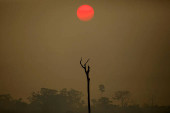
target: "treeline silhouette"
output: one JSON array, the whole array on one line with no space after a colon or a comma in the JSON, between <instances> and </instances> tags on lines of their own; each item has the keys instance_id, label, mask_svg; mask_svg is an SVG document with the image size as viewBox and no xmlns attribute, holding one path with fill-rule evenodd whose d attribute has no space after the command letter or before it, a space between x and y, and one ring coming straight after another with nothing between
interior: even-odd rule
<instances>
[{"instance_id":1,"label":"treeline silhouette","mask_svg":"<svg viewBox=\"0 0 170 113\"><path fill-rule=\"evenodd\" d=\"M30 103L22 102L22 98L18 99L13 99L11 95L9 94L0 95L0 113L86 113L88 112L88 108L84 100L82 100L83 95L82 92L78 91L74 89L68 90L65 88L60 91L59 91L52 89L45 88L41 88L40 91L36 92L32 92L28 99ZM116 91L112 102L108 97L102 97L102 94L100 99L91 99L91 112L94 113L170 113L170 106L163 106L153 105L144 104L141 106L132 102L130 102L130 95L131 95L129 91ZM101 95L105 90L105 89L104 85L99 85L99 90L101 91ZM111 103L115 100L115 99L120 101L121 105L115 105Z\"/></svg>"}]
</instances>

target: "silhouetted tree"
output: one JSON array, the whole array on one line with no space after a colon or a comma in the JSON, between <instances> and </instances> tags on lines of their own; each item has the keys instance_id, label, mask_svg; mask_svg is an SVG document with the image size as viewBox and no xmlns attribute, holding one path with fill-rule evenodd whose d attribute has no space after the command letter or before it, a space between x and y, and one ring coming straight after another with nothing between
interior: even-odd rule
<instances>
[{"instance_id":1,"label":"silhouetted tree","mask_svg":"<svg viewBox=\"0 0 170 113\"><path fill-rule=\"evenodd\" d=\"M102 97L102 93L105 92L105 88L103 84L101 84L100 86L99 84L99 89L101 92L101 99Z\"/></svg>"},{"instance_id":2,"label":"silhouetted tree","mask_svg":"<svg viewBox=\"0 0 170 113\"><path fill-rule=\"evenodd\" d=\"M81 100L81 99L83 96L82 92L77 91L73 89L71 89L71 90L67 92L68 96L68 101L70 106L73 107L79 107L80 105L81 103L82 105Z\"/></svg>"},{"instance_id":3,"label":"silhouetted tree","mask_svg":"<svg viewBox=\"0 0 170 113\"><path fill-rule=\"evenodd\" d=\"M9 110L13 108L11 108L13 104L13 101L12 103L13 99L10 94L3 94L5 95L0 95L0 109L3 110Z\"/></svg>"},{"instance_id":4,"label":"silhouetted tree","mask_svg":"<svg viewBox=\"0 0 170 113\"><path fill-rule=\"evenodd\" d=\"M41 109L45 112L49 112L50 108L52 109L55 108L56 104L57 99L58 101L59 99L59 98L57 94L58 91L56 90L45 88L41 88L40 92L36 93L34 92L33 91L32 96L31 95L28 99L31 103L32 104L37 105L38 108L38 106L43 108ZM57 105L61 105L59 104L57 104Z\"/></svg>"},{"instance_id":5,"label":"silhouetted tree","mask_svg":"<svg viewBox=\"0 0 170 113\"><path fill-rule=\"evenodd\" d=\"M122 108L126 103L127 105L128 99L130 99L130 92L128 91L118 91L116 92L115 93L115 97L112 98L114 99L122 101L121 102Z\"/></svg>"},{"instance_id":6,"label":"silhouetted tree","mask_svg":"<svg viewBox=\"0 0 170 113\"><path fill-rule=\"evenodd\" d=\"M87 85L88 99L88 112L90 113L91 112L90 105L90 79L89 76L90 69L89 65L87 70L86 67L86 63L90 60L88 59L87 61L84 65L84 67L81 62L82 60L82 59L81 57L80 64L82 67L83 68L84 68L86 75L87 81Z\"/></svg>"},{"instance_id":7,"label":"silhouetted tree","mask_svg":"<svg viewBox=\"0 0 170 113\"><path fill-rule=\"evenodd\" d=\"M60 95L63 96L67 96L67 90L68 89L64 88L60 91Z\"/></svg>"},{"instance_id":8,"label":"silhouetted tree","mask_svg":"<svg viewBox=\"0 0 170 113\"><path fill-rule=\"evenodd\" d=\"M31 105L37 108L41 108L43 111L44 112L66 112L68 110L76 109L80 107L83 107L84 103L84 101L80 99L84 96L83 95L82 92L72 89L68 91L67 90L66 88L62 89L60 92L60 94L56 93L59 91L55 90L46 88L41 88L41 90L36 93L34 91L29 98L28 98L31 103Z\"/></svg>"},{"instance_id":9,"label":"silhouetted tree","mask_svg":"<svg viewBox=\"0 0 170 113\"><path fill-rule=\"evenodd\" d=\"M100 102L101 106L105 106L104 107L108 106L113 102L108 99L110 98L105 97L101 97L103 98L99 99L99 104Z\"/></svg>"},{"instance_id":10,"label":"silhouetted tree","mask_svg":"<svg viewBox=\"0 0 170 113\"><path fill-rule=\"evenodd\" d=\"M41 90L37 92L38 93L33 92L29 99L31 100L30 102L32 103L28 104L22 101L22 98L17 99L13 99L11 95L10 94L6 94L0 95L0 113L49 113L86 113L88 110L88 106L84 105L85 104L84 100L79 99L83 96L82 93L73 89L67 91L66 87L60 91L60 94L57 93L57 90L54 90L46 88L41 88ZM137 105L134 101L129 105L127 107L119 107L119 105L115 105L111 104L112 102L107 97L103 97L97 100L95 99L91 99L92 104L93 102L92 111L94 113L169 113L170 111L170 106L161 106L155 105L151 106L149 103L144 105L140 107L138 103ZM123 105L124 106L125 106L126 102L126 100Z\"/></svg>"},{"instance_id":11,"label":"silhouetted tree","mask_svg":"<svg viewBox=\"0 0 170 113\"><path fill-rule=\"evenodd\" d=\"M17 99L13 99L10 94L3 94L5 95L0 95L0 113L7 112L25 112L27 107L27 103L23 102L22 103L22 98Z\"/></svg>"}]
</instances>

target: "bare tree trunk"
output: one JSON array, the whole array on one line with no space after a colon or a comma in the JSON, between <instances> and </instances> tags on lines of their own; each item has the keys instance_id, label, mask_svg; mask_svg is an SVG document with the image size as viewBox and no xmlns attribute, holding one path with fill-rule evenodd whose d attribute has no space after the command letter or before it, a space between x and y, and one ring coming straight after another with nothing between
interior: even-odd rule
<instances>
[{"instance_id":1,"label":"bare tree trunk","mask_svg":"<svg viewBox=\"0 0 170 113\"><path fill-rule=\"evenodd\" d=\"M91 113L90 102L90 78L89 77L90 67L88 65L88 70L86 70L86 63L90 60L88 59L87 61L84 65L84 67L81 63L82 59L80 61L80 66L81 64L82 68L84 68L86 74L87 80L87 86L88 100L88 113Z\"/></svg>"},{"instance_id":2,"label":"bare tree trunk","mask_svg":"<svg viewBox=\"0 0 170 113\"><path fill-rule=\"evenodd\" d=\"M90 102L90 79L87 78L87 86L88 92L87 90L88 94L88 112L91 113Z\"/></svg>"}]
</instances>

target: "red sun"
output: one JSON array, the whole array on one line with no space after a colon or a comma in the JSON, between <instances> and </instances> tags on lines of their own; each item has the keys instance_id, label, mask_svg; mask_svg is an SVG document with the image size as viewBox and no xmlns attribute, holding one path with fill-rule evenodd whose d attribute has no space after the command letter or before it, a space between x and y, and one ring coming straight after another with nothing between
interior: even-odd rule
<instances>
[{"instance_id":1,"label":"red sun","mask_svg":"<svg viewBox=\"0 0 170 113\"><path fill-rule=\"evenodd\" d=\"M80 20L84 21L88 21L92 19L94 15L94 11L92 7L88 5L81 5L77 10L77 16Z\"/></svg>"}]
</instances>

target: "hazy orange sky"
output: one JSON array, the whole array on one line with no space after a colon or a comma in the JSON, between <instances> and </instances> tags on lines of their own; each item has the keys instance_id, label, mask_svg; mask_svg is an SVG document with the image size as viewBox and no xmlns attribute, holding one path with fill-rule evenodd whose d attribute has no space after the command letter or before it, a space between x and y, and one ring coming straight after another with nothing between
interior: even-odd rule
<instances>
[{"instance_id":1,"label":"hazy orange sky","mask_svg":"<svg viewBox=\"0 0 170 113\"><path fill-rule=\"evenodd\" d=\"M90 73L91 82L90 83L91 98L100 98L99 85L104 83L106 90L102 95L111 98L117 90L129 90L132 94L132 98L139 104L149 102L149 95L153 94L157 97L155 103L159 105L170 105L170 100L169 98L170 92L169 88L170 84L170 2L167 0L140 1L132 0L125 1L119 0L45 0L47 1L39 0L0 0L0 94L5 94L9 93L16 99L22 97L24 101L27 101L27 97L30 96L33 91L37 92L43 87L60 90L63 88L73 88L84 93L84 99L87 100L87 85L86 76L79 62L82 56L83 58L83 64L89 57L90 59L89 64L91 68ZM86 22L80 21L77 17L76 12L79 6L85 4L87 4L93 7L94 11L94 18L90 21Z\"/></svg>"}]
</instances>

